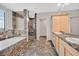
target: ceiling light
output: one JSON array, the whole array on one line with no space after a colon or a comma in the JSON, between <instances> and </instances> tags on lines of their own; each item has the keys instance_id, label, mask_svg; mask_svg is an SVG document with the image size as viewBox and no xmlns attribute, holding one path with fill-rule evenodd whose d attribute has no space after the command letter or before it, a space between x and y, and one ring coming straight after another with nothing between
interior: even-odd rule
<instances>
[{"instance_id":1,"label":"ceiling light","mask_svg":"<svg viewBox=\"0 0 79 59\"><path fill-rule=\"evenodd\" d=\"M64 5L63 3L62 7L66 6Z\"/></svg>"},{"instance_id":2,"label":"ceiling light","mask_svg":"<svg viewBox=\"0 0 79 59\"><path fill-rule=\"evenodd\" d=\"M66 6L69 5L69 3L65 3L61 6L64 7Z\"/></svg>"},{"instance_id":3,"label":"ceiling light","mask_svg":"<svg viewBox=\"0 0 79 59\"><path fill-rule=\"evenodd\" d=\"M64 5L69 5L69 3L64 3Z\"/></svg>"},{"instance_id":4,"label":"ceiling light","mask_svg":"<svg viewBox=\"0 0 79 59\"><path fill-rule=\"evenodd\" d=\"M61 6L61 3L58 3L57 5L58 7Z\"/></svg>"}]
</instances>

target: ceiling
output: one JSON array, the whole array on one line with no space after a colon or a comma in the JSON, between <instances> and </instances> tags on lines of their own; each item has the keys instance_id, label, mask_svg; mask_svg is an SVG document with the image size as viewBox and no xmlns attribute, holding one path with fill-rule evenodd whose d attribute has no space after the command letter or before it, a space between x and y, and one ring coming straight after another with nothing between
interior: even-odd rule
<instances>
[{"instance_id":1,"label":"ceiling","mask_svg":"<svg viewBox=\"0 0 79 59\"><path fill-rule=\"evenodd\" d=\"M63 11L70 10L79 9L79 3L71 3L67 5L64 5L64 7L62 6L58 6L58 3L2 3L0 4L14 11L23 11L21 10L26 9L30 11L31 12L41 13L48 12L52 12ZM63 6L63 3L62 4Z\"/></svg>"}]
</instances>

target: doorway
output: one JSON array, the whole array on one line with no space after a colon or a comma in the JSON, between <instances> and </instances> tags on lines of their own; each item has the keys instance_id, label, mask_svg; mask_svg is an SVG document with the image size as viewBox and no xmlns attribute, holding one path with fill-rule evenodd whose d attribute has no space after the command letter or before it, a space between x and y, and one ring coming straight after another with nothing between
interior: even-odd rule
<instances>
[{"instance_id":1,"label":"doorway","mask_svg":"<svg viewBox=\"0 0 79 59\"><path fill-rule=\"evenodd\" d=\"M35 18L29 18L28 27L28 38L31 40L35 39Z\"/></svg>"}]
</instances>

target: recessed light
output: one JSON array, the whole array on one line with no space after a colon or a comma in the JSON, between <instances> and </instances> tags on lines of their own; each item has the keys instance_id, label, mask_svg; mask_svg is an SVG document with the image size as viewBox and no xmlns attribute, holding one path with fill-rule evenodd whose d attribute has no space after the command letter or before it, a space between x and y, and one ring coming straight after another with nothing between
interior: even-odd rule
<instances>
[{"instance_id":1,"label":"recessed light","mask_svg":"<svg viewBox=\"0 0 79 59\"><path fill-rule=\"evenodd\" d=\"M57 6L60 7L61 5L61 3L58 3Z\"/></svg>"},{"instance_id":2,"label":"recessed light","mask_svg":"<svg viewBox=\"0 0 79 59\"><path fill-rule=\"evenodd\" d=\"M64 3L64 5L69 5L69 3Z\"/></svg>"}]
</instances>

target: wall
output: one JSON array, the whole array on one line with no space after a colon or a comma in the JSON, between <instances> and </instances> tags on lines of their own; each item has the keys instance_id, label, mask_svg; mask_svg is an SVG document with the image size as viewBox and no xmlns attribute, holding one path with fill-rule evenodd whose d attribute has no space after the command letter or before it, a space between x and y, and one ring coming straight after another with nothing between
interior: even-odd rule
<instances>
[{"instance_id":1,"label":"wall","mask_svg":"<svg viewBox=\"0 0 79 59\"><path fill-rule=\"evenodd\" d=\"M47 39L50 40L51 38L51 18L50 13L41 13L36 15L39 17L37 18L38 22L37 21L38 24L37 25L38 29L37 30L38 34L36 35L41 36L47 36Z\"/></svg>"},{"instance_id":2,"label":"wall","mask_svg":"<svg viewBox=\"0 0 79 59\"><path fill-rule=\"evenodd\" d=\"M0 10L1 8L4 12L5 10L5 30L12 30L12 11L5 7L1 5L0 6Z\"/></svg>"},{"instance_id":3,"label":"wall","mask_svg":"<svg viewBox=\"0 0 79 59\"><path fill-rule=\"evenodd\" d=\"M46 32L47 34L46 30L47 32L46 24L47 26L46 19L41 19L40 22L40 36L46 36Z\"/></svg>"},{"instance_id":4,"label":"wall","mask_svg":"<svg viewBox=\"0 0 79 59\"><path fill-rule=\"evenodd\" d=\"M16 20L17 23L16 24L17 30L24 30L24 19L19 17L17 17Z\"/></svg>"},{"instance_id":5,"label":"wall","mask_svg":"<svg viewBox=\"0 0 79 59\"><path fill-rule=\"evenodd\" d=\"M69 24L70 26L69 25L70 29L70 33L77 35L79 35L79 10L71 10L73 11L69 11Z\"/></svg>"},{"instance_id":6,"label":"wall","mask_svg":"<svg viewBox=\"0 0 79 59\"><path fill-rule=\"evenodd\" d=\"M50 36L52 36L52 32L51 27L52 29L51 25L52 27L51 23L52 24L51 16L55 14L56 13L58 12L49 12L47 13L40 13L36 16L38 16L37 23L38 23L37 26L37 36L39 39L39 36L44 36L42 35L47 36L47 38L49 41L52 37ZM68 33L73 33L71 34L79 35L79 25L78 27L79 23L79 10L72 10L68 11L65 11L65 13L68 13L68 18L69 16L68 20L69 28ZM46 31L43 27L42 29L42 25L45 25L42 23L40 23L40 19L45 19L46 21L46 26L45 24L46 27ZM45 31L44 33L41 29L45 30ZM64 11L63 12L64 14ZM42 22L42 21L41 20L41 22ZM40 26L40 24L41 24L41 25Z\"/></svg>"}]
</instances>

